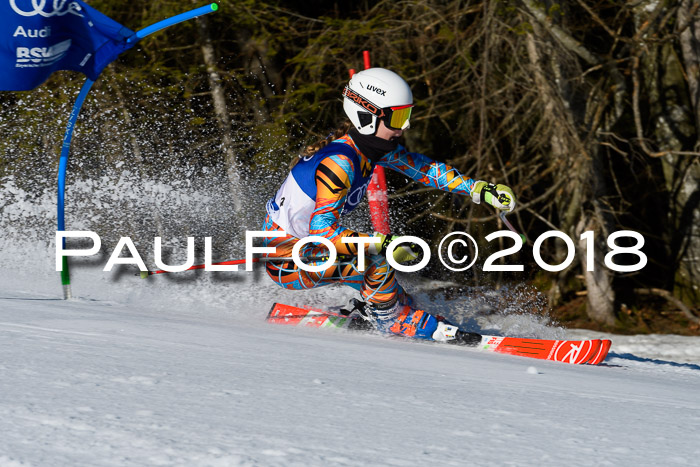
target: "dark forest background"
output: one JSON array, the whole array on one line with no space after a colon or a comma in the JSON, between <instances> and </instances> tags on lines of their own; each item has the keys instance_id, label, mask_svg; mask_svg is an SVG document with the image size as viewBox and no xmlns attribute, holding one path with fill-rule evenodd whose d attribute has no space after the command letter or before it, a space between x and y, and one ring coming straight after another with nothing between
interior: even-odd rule
<instances>
[{"instance_id":1,"label":"dark forest background","mask_svg":"<svg viewBox=\"0 0 700 467\"><path fill-rule=\"evenodd\" d=\"M485 274L476 267L458 279L467 284L527 282L546 295L558 318L603 329L697 333L700 326L700 5L696 0L447 1L293 1L221 0L219 11L150 36L104 70L78 123L79 132L74 141L72 176L99 177L106 167L127 169L148 180L158 180L167 169L181 167L191 181L214 173L228 190L230 216L249 228L258 226L266 197L272 196L290 160L306 145L326 136L344 120L340 94L350 68L362 69L362 50L371 50L372 64L395 70L411 84L417 105L404 143L409 149L452 164L467 176L511 185L520 203L510 217L516 228L527 235L529 243L505 261L527 265L524 273ZM0 154L0 179L11 175L28 190L36 189L39 174L53 187L65 119L84 77L62 71L31 93L1 93L0 131L5 135ZM480 259L511 244L490 245L482 238L503 227L491 208L474 205L469 199L431 190L389 173L392 224L401 233L417 235L435 242L451 231L465 230L482 241ZM93 0L90 4L134 31L203 3L165 0ZM607 236L618 230L635 230L644 235L648 265L636 273L614 273L603 265ZM533 265L532 244L541 233L554 229L568 234L577 246L574 264L563 271L551 274ZM550 239L542 246L542 258L551 264L561 263L568 254L564 242ZM435 261L426 274L444 278L446 270ZM592 251L579 235L588 230L596 232ZM615 262L635 264L635 255L617 255ZM585 271L587 254L595 256L595 271ZM618 244L631 247L635 242L624 238Z\"/></svg>"}]
</instances>

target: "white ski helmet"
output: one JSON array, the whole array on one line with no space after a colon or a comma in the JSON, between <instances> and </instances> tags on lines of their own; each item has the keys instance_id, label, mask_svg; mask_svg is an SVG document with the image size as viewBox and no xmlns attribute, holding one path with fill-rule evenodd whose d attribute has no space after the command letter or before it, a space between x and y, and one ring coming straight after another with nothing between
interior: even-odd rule
<instances>
[{"instance_id":1,"label":"white ski helmet","mask_svg":"<svg viewBox=\"0 0 700 467\"><path fill-rule=\"evenodd\" d=\"M410 116L413 105L413 97L409 86L398 74L383 68L371 68L354 74L343 92L344 100L343 105L344 111L360 134L367 135L375 135L380 119L390 128L406 130L410 127Z\"/></svg>"}]
</instances>

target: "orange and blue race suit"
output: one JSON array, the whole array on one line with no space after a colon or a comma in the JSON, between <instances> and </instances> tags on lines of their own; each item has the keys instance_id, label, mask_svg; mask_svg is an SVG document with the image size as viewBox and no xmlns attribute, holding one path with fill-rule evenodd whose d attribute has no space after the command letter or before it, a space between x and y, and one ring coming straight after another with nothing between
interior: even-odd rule
<instances>
[{"instance_id":1,"label":"orange and blue race suit","mask_svg":"<svg viewBox=\"0 0 700 467\"><path fill-rule=\"evenodd\" d=\"M328 239L334 246L340 259L325 271L311 272L300 269L292 262L267 262L267 273L277 284L290 289L306 289L340 282L358 290L365 301L376 304L390 303L398 300L405 305L407 296L396 280L394 270L383 255L371 255L366 250L366 270L360 272L357 259L357 243L342 243L343 237L367 237L371 236L340 226L340 218L355 208L363 198L376 165L360 152L349 135L345 135L312 155L298 161L274 197L267 204L267 216L263 227L264 231L284 231L286 236L264 238L263 246L276 247L276 252L268 256L290 257L295 243L302 237L319 236ZM400 144L397 149L386 154L376 164L399 172L427 186L454 193L469 195L475 182L444 163L435 161L424 155L409 152ZM326 246L308 242L300 251L300 256L327 256ZM309 265L320 265L323 261L311 261Z\"/></svg>"}]
</instances>

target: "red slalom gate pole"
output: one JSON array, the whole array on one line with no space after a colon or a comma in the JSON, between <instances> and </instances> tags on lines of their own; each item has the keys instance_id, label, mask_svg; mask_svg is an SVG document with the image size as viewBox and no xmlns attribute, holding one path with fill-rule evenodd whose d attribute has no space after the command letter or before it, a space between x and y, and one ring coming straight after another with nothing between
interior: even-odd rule
<instances>
[{"instance_id":1,"label":"red slalom gate pole","mask_svg":"<svg viewBox=\"0 0 700 467\"><path fill-rule=\"evenodd\" d=\"M389 209L386 185L386 177L384 168L379 166L375 168L373 176L368 187L368 199L372 224L375 231L385 234L390 234ZM363 53L364 70L371 68L370 53L366 49ZM351 70L351 77L355 70Z\"/></svg>"},{"instance_id":2,"label":"red slalom gate pole","mask_svg":"<svg viewBox=\"0 0 700 467\"><path fill-rule=\"evenodd\" d=\"M364 69L368 69L371 68L370 59L370 54L368 50L364 50L363 53Z\"/></svg>"},{"instance_id":3,"label":"red slalom gate pole","mask_svg":"<svg viewBox=\"0 0 700 467\"><path fill-rule=\"evenodd\" d=\"M384 167L376 167L368 188L368 197L371 219L373 227L376 231L386 235L390 233L389 212L388 199L386 187L386 179Z\"/></svg>"}]
</instances>

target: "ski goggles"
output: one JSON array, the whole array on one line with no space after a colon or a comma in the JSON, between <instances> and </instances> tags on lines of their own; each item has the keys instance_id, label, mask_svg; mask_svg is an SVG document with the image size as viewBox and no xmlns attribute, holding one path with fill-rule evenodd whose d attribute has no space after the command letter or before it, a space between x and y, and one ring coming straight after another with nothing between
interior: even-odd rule
<instances>
[{"instance_id":1,"label":"ski goggles","mask_svg":"<svg viewBox=\"0 0 700 467\"><path fill-rule=\"evenodd\" d=\"M385 114L383 119L388 128L396 130L404 130L410 128L410 117L414 103L402 106L390 107L387 109L383 109Z\"/></svg>"}]
</instances>

